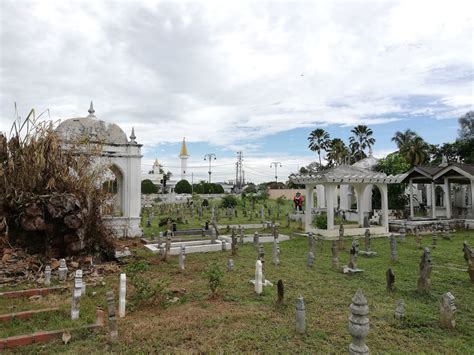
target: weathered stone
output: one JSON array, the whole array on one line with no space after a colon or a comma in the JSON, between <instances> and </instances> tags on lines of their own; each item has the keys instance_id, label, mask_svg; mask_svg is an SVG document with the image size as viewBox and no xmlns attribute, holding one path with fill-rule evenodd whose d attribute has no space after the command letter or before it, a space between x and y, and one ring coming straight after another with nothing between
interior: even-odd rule
<instances>
[{"instance_id":1,"label":"weathered stone","mask_svg":"<svg viewBox=\"0 0 474 355\"><path fill-rule=\"evenodd\" d=\"M273 244L272 252L273 260L273 264L275 265L279 265L280 263L279 257L280 251L279 243L278 239L274 239Z\"/></svg>"},{"instance_id":2,"label":"weathered stone","mask_svg":"<svg viewBox=\"0 0 474 355\"><path fill-rule=\"evenodd\" d=\"M364 241L365 251L368 252L370 251L370 245L371 239L370 230L368 228L365 230L364 237Z\"/></svg>"},{"instance_id":3,"label":"weathered stone","mask_svg":"<svg viewBox=\"0 0 474 355\"><path fill-rule=\"evenodd\" d=\"M435 249L437 245L437 242L438 234L436 230L433 230L432 241L432 249Z\"/></svg>"},{"instance_id":4,"label":"weathered stone","mask_svg":"<svg viewBox=\"0 0 474 355\"><path fill-rule=\"evenodd\" d=\"M232 229L231 240L231 250L232 256L236 256L238 251L237 241L237 237L236 233L235 228Z\"/></svg>"},{"instance_id":5,"label":"weathered stone","mask_svg":"<svg viewBox=\"0 0 474 355\"><path fill-rule=\"evenodd\" d=\"M243 245L244 243L245 234L244 229L242 226L239 226L239 244Z\"/></svg>"},{"instance_id":6,"label":"weathered stone","mask_svg":"<svg viewBox=\"0 0 474 355\"><path fill-rule=\"evenodd\" d=\"M350 260L348 266L349 268L353 269L357 269L357 260L359 245L358 241L355 239L353 239L350 251Z\"/></svg>"},{"instance_id":7,"label":"weathered stone","mask_svg":"<svg viewBox=\"0 0 474 355\"><path fill-rule=\"evenodd\" d=\"M304 334L306 330L305 319L305 311L304 298L301 296L297 298L296 303L296 331L300 334Z\"/></svg>"},{"instance_id":8,"label":"weathered stone","mask_svg":"<svg viewBox=\"0 0 474 355\"><path fill-rule=\"evenodd\" d=\"M67 268L65 259L60 259L60 265L58 269L58 276L59 282L65 282L67 278L68 268Z\"/></svg>"},{"instance_id":9,"label":"weathered stone","mask_svg":"<svg viewBox=\"0 0 474 355\"><path fill-rule=\"evenodd\" d=\"M106 295L107 299L108 315L109 339L110 342L116 342L118 339L118 333L116 321L116 313L114 299L114 295L113 291L108 291Z\"/></svg>"},{"instance_id":10,"label":"weathered stone","mask_svg":"<svg viewBox=\"0 0 474 355\"><path fill-rule=\"evenodd\" d=\"M315 258L314 253L310 251L308 254L307 261L307 265L309 268L313 268Z\"/></svg>"},{"instance_id":11,"label":"weathered stone","mask_svg":"<svg viewBox=\"0 0 474 355\"><path fill-rule=\"evenodd\" d=\"M390 268L389 268L386 273L386 278L387 290L390 291L394 291L395 275L392 269Z\"/></svg>"},{"instance_id":12,"label":"weathered stone","mask_svg":"<svg viewBox=\"0 0 474 355\"><path fill-rule=\"evenodd\" d=\"M341 222L339 229L338 247L339 251L344 250L344 238L343 240L344 234L344 226Z\"/></svg>"},{"instance_id":13,"label":"weathered stone","mask_svg":"<svg viewBox=\"0 0 474 355\"><path fill-rule=\"evenodd\" d=\"M432 268L430 252L428 248L425 248L419 266L419 276L418 280L417 287L418 292L430 292L430 276Z\"/></svg>"},{"instance_id":14,"label":"weathered stone","mask_svg":"<svg viewBox=\"0 0 474 355\"><path fill-rule=\"evenodd\" d=\"M309 232L310 233L307 233L309 247L309 251L313 252L314 254L315 250L315 241L313 233Z\"/></svg>"},{"instance_id":15,"label":"weathered stone","mask_svg":"<svg viewBox=\"0 0 474 355\"><path fill-rule=\"evenodd\" d=\"M369 332L369 317L368 319L369 309L366 298L363 294L361 289L358 289L352 300L350 307L350 314L348 328L349 332L352 337L352 341L349 347L349 354L352 355L369 354L369 349L365 343L365 340Z\"/></svg>"},{"instance_id":16,"label":"weathered stone","mask_svg":"<svg viewBox=\"0 0 474 355\"><path fill-rule=\"evenodd\" d=\"M234 271L234 263L233 259L228 259L227 267L227 271L230 272Z\"/></svg>"},{"instance_id":17,"label":"weathered stone","mask_svg":"<svg viewBox=\"0 0 474 355\"><path fill-rule=\"evenodd\" d=\"M420 233L420 231L418 227L415 227L414 231L415 235L415 238L418 249L422 249L422 237Z\"/></svg>"},{"instance_id":18,"label":"weathered stone","mask_svg":"<svg viewBox=\"0 0 474 355\"><path fill-rule=\"evenodd\" d=\"M394 235L392 233L390 236L391 260L392 262L396 262L397 260L397 241Z\"/></svg>"},{"instance_id":19,"label":"weathered stone","mask_svg":"<svg viewBox=\"0 0 474 355\"><path fill-rule=\"evenodd\" d=\"M254 246L258 246L259 244L259 235L257 231L255 231L253 238L253 242Z\"/></svg>"},{"instance_id":20,"label":"weathered stone","mask_svg":"<svg viewBox=\"0 0 474 355\"><path fill-rule=\"evenodd\" d=\"M339 270L339 266L338 251L337 241L335 240L334 239L331 243L332 261L332 268L335 270Z\"/></svg>"},{"instance_id":21,"label":"weathered stone","mask_svg":"<svg viewBox=\"0 0 474 355\"><path fill-rule=\"evenodd\" d=\"M214 226L210 228L210 232L211 244L215 244L217 239L217 232L215 227Z\"/></svg>"},{"instance_id":22,"label":"weathered stone","mask_svg":"<svg viewBox=\"0 0 474 355\"><path fill-rule=\"evenodd\" d=\"M185 252L185 247L186 246L182 245L180 250L179 259L179 270L182 272L184 272L185 268L185 257L186 259Z\"/></svg>"},{"instance_id":23,"label":"weathered stone","mask_svg":"<svg viewBox=\"0 0 474 355\"><path fill-rule=\"evenodd\" d=\"M119 291L119 317L125 317L126 309L126 276L125 272L120 274Z\"/></svg>"},{"instance_id":24,"label":"weathered stone","mask_svg":"<svg viewBox=\"0 0 474 355\"><path fill-rule=\"evenodd\" d=\"M277 283L277 305L279 305L283 304L284 300L284 287L283 282L280 278Z\"/></svg>"},{"instance_id":25,"label":"weathered stone","mask_svg":"<svg viewBox=\"0 0 474 355\"><path fill-rule=\"evenodd\" d=\"M402 226L399 231L400 235L399 234L400 242L405 242L406 238L406 229L405 225L402 225Z\"/></svg>"},{"instance_id":26,"label":"weathered stone","mask_svg":"<svg viewBox=\"0 0 474 355\"><path fill-rule=\"evenodd\" d=\"M80 307L80 300L82 293L82 270L76 270L75 275L73 292L72 296L71 315L71 320L75 320L79 319Z\"/></svg>"},{"instance_id":27,"label":"weathered stone","mask_svg":"<svg viewBox=\"0 0 474 355\"><path fill-rule=\"evenodd\" d=\"M46 286L50 286L51 284L51 267L50 265L46 265L44 275L44 285Z\"/></svg>"},{"instance_id":28,"label":"weathered stone","mask_svg":"<svg viewBox=\"0 0 474 355\"><path fill-rule=\"evenodd\" d=\"M395 314L394 313L395 318L399 320L403 320L405 317L405 304L403 300L401 299L400 299L396 301Z\"/></svg>"},{"instance_id":29,"label":"weathered stone","mask_svg":"<svg viewBox=\"0 0 474 355\"><path fill-rule=\"evenodd\" d=\"M467 242L468 241L464 241L463 246L464 258L466 261L468 269L467 271L469 275L472 282L474 282L474 252L469 246Z\"/></svg>"},{"instance_id":30,"label":"weathered stone","mask_svg":"<svg viewBox=\"0 0 474 355\"><path fill-rule=\"evenodd\" d=\"M451 329L455 329L455 312L456 314L455 298L449 291L442 296L440 306L440 323L441 327Z\"/></svg>"}]
</instances>

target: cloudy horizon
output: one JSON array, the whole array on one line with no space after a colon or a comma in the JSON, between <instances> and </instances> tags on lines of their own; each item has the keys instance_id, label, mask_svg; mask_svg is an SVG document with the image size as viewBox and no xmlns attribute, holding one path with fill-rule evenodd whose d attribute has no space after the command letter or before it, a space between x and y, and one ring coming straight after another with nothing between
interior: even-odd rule
<instances>
[{"instance_id":1,"label":"cloudy horizon","mask_svg":"<svg viewBox=\"0 0 474 355\"><path fill-rule=\"evenodd\" d=\"M0 99L0 131L8 131L13 121L15 101L23 117L33 107L38 113L48 109L53 120L87 115L88 104L93 99L97 118L119 124L128 135L134 126L138 142L143 145L143 172L149 171L155 158L163 162L164 168L179 176L179 146L185 136L191 158L187 164L196 181L207 179L207 165L203 158L206 153L213 152L218 156L212 168L214 181L230 180L235 176L236 151L243 150L246 178L255 182L272 180L275 171L269 167L272 161L280 161L279 180L284 181L291 172L316 160L316 155L307 148L307 136L311 130L322 126L334 137L347 138L353 125L365 124L373 129L376 140L374 151L379 158L396 149L390 139L397 130L413 129L430 143L437 144L455 140L457 133L457 119L473 107L473 6L471 1L407 1L249 2L75 1L21 1L5 0L0 3Z\"/></svg>"}]
</instances>

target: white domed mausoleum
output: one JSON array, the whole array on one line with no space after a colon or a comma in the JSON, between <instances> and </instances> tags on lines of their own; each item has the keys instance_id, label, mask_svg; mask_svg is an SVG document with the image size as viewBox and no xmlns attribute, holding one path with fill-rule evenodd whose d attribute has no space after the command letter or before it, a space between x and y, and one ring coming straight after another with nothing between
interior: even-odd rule
<instances>
[{"instance_id":1,"label":"white domed mausoleum","mask_svg":"<svg viewBox=\"0 0 474 355\"><path fill-rule=\"evenodd\" d=\"M114 195L113 205L105 219L112 229L116 237L141 237L143 232L140 226L141 192L141 145L137 144L133 127L129 141L124 131L118 125L101 120L96 117L92 101L91 103L88 116L68 119L64 121L56 128L56 132L67 148L68 142L76 141L81 138L86 138L91 142L98 143L102 146L100 164L106 164L110 171L111 191Z\"/></svg>"}]
</instances>

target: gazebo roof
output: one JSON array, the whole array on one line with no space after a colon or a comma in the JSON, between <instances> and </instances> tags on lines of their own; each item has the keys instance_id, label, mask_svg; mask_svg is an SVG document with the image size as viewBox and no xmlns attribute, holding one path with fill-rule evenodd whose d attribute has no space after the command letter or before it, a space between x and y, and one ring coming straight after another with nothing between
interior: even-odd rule
<instances>
[{"instance_id":1,"label":"gazebo roof","mask_svg":"<svg viewBox=\"0 0 474 355\"><path fill-rule=\"evenodd\" d=\"M468 179L474 179L474 165L472 164L452 163L446 166L431 166L423 165L415 166L405 174L403 181L406 182L411 178L413 182L426 183L430 183L441 179L445 177L451 178L454 177L462 177Z\"/></svg>"},{"instance_id":2,"label":"gazebo roof","mask_svg":"<svg viewBox=\"0 0 474 355\"><path fill-rule=\"evenodd\" d=\"M377 183L398 183L404 179L405 174L395 175L387 175L383 173L365 169L351 165L342 165L308 175L304 175L298 174L291 178L291 181L298 184L312 184L335 183L345 183L349 184L354 183L372 184Z\"/></svg>"}]
</instances>

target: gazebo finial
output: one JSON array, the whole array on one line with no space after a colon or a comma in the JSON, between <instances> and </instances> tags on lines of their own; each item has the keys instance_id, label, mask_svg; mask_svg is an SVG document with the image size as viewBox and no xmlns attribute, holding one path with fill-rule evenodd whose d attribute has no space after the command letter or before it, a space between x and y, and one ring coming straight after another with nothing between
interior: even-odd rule
<instances>
[{"instance_id":1,"label":"gazebo finial","mask_svg":"<svg viewBox=\"0 0 474 355\"><path fill-rule=\"evenodd\" d=\"M136 144L136 138L134 130L134 127L132 127L132 129L130 137L130 143L135 144Z\"/></svg>"},{"instance_id":2,"label":"gazebo finial","mask_svg":"<svg viewBox=\"0 0 474 355\"><path fill-rule=\"evenodd\" d=\"M94 116L95 111L93 106L93 102L91 100L89 111L88 109L89 115L90 116Z\"/></svg>"}]
</instances>

